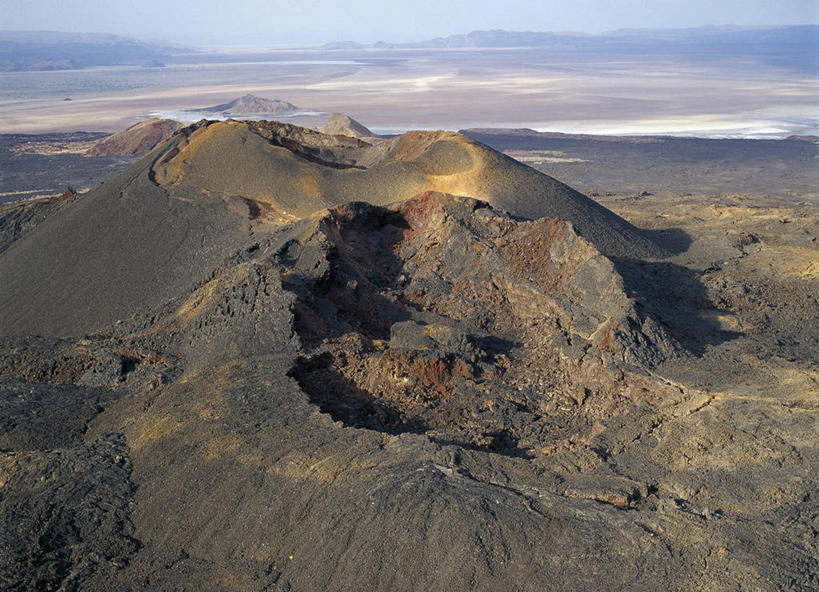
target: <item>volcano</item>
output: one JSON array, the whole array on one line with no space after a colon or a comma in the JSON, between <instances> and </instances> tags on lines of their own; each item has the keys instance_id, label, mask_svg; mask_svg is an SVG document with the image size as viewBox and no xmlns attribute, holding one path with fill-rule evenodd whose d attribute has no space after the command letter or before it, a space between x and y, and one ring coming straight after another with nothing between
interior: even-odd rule
<instances>
[{"instance_id":1,"label":"volcano","mask_svg":"<svg viewBox=\"0 0 819 592\"><path fill-rule=\"evenodd\" d=\"M653 261L667 254L644 232L567 186L458 133L411 132L383 141L328 134L275 122L204 121L179 131L125 171L93 190L37 212L25 205L0 219L13 222L0 253L0 582L3 589L162 590L543 590L680 589L723 584L749 587L763 574L776 588L809 581L816 564L801 543L781 545L777 506L761 516L744 513L745 502L706 511L685 501L701 473L679 469L690 451L676 442L732 442L707 413L716 398L657 376L657 364L690 356L672 332L639 305L619 267ZM754 473L750 482L774 488L776 473ZM731 465L725 483L754 470ZM790 513L811 511L808 496Z\"/></svg>"}]
</instances>

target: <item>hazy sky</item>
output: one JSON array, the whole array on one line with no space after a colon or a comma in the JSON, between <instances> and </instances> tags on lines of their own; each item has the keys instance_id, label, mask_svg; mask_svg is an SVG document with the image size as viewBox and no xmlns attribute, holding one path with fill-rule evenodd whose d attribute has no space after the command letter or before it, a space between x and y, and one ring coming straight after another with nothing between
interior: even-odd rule
<instances>
[{"instance_id":1,"label":"hazy sky","mask_svg":"<svg viewBox=\"0 0 819 592\"><path fill-rule=\"evenodd\" d=\"M0 29L39 29L84 32L109 32L145 38L161 38L199 45L317 42L344 40L369 41L383 40L398 41L420 40L479 29L499 28L517 30L598 32L626 27L686 27L710 24L767 25L818 23L819 19L819 0L406 0L141 0L0 0Z\"/></svg>"}]
</instances>

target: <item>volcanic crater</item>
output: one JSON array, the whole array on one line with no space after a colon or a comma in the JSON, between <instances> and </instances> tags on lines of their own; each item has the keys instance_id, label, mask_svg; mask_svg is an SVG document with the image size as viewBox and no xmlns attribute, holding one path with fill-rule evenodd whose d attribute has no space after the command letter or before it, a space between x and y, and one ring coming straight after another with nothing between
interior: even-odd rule
<instances>
[{"instance_id":1,"label":"volcanic crater","mask_svg":"<svg viewBox=\"0 0 819 592\"><path fill-rule=\"evenodd\" d=\"M658 395L645 378L623 370L663 357L673 350L673 340L651 325L644 329L612 264L564 222L545 218L533 222L516 220L481 201L429 192L387 208L361 203L338 206L316 219L312 230L286 246L278 257L289 265L282 274L283 287L296 293L295 328L307 352L292 373L315 403L334 418L348 424L393 433L406 431L425 433L435 440L528 457L556 447L558 441L587 439L597 420Z\"/></svg>"}]
</instances>

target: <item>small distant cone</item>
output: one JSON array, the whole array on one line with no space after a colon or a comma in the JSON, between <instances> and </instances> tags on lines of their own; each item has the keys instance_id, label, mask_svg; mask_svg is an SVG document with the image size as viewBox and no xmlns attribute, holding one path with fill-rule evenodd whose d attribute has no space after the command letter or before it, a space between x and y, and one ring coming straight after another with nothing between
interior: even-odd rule
<instances>
[{"instance_id":1,"label":"small distant cone","mask_svg":"<svg viewBox=\"0 0 819 592\"><path fill-rule=\"evenodd\" d=\"M359 138L365 138L376 137L378 136L361 123L342 113L332 113L327 123L321 130L323 133L331 135L342 135Z\"/></svg>"}]
</instances>

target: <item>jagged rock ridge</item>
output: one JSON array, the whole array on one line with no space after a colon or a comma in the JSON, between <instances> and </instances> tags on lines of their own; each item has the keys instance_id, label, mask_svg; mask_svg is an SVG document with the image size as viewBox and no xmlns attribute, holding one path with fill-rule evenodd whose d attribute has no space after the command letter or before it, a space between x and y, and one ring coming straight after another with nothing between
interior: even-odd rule
<instances>
[{"instance_id":1,"label":"jagged rock ridge","mask_svg":"<svg viewBox=\"0 0 819 592\"><path fill-rule=\"evenodd\" d=\"M368 549L373 539L370 528L350 528L377 515L383 526L404 524L410 533L463 551L475 533L484 532L483 550L497 574L499 548L529 549L532 538L548 540L558 531L516 500L518 494L472 480L480 465L464 458L463 475L431 460L437 447L457 456L479 454L527 462L583 447L604 429L602 422L669 394L669 388L640 373L639 361L663 354L662 334L641 325L611 263L562 220L519 221L474 199L426 192L388 208L360 202L338 206L248 242L211 269L201 268L188 291L94 336L51 342L26 339L0 348L3 373L41 384L36 390L11 380L2 388L0 445L11 452L3 516L24 515L23 525L50 528L50 537L1 538L9 582L96 590L140 581L160 590L179 586L181 576L203 585L217 574L252 573L251 590L280 583L313 590L355 576L363 589L393 587L371 552L340 563L328 559L356 548ZM378 475L345 471L343 490L355 499L361 489L377 488L360 509L332 494L319 500L288 455L335 455L337 447L378 466ZM576 483L554 489L578 497L598 496L613 508L630 507L649 494L646 485L611 478L602 489ZM403 552L396 552L388 573L406 573L409 588L438 578ZM280 563L306 554L316 535L323 539L321 568L306 570ZM233 568L224 563L226 541L265 550ZM542 560L527 566L525 579L543 583L557 575ZM286 513L310 498L315 498L294 529ZM497 508L491 517L469 509L488 495ZM515 568L491 578L511 585L521 582ZM441 510L431 520L423 499L442 499ZM328 513L340 517L331 534L318 525ZM444 569L463 582L463 558ZM43 503L27 510L23 500L33 491ZM249 479L262 466L277 466L271 476ZM207 536L183 543L194 524ZM151 566L173 555L174 570ZM277 491L288 503L271 505L269 491ZM255 529L228 516L254 516ZM271 524L286 533L271 546ZM28 417L33 403L53 412ZM616 551L601 540L599 551L605 558ZM48 517L47 504L67 509ZM566 544L582 547L585 532ZM68 509L87 505L95 509L82 514ZM211 549L211 560L201 560L203 545ZM625 571L616 581L631 582L634 575ZM37 480L45 470L53 479Z\"/></svg>"}]
</instances>

